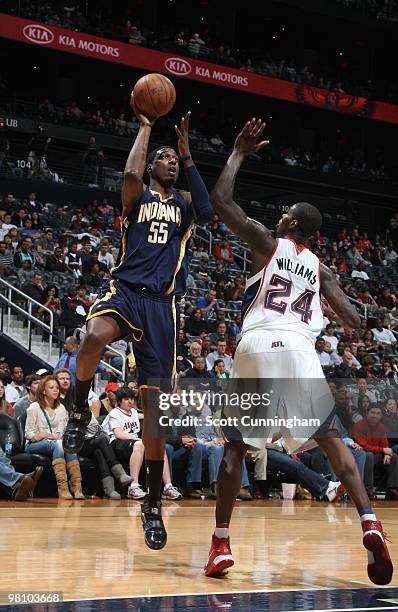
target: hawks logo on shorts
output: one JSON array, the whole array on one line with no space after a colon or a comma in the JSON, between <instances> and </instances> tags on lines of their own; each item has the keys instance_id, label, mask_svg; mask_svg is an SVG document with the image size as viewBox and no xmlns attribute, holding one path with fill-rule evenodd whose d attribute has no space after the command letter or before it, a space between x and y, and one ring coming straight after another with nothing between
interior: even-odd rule
<instances>
[{"instance_id":1,"label":"hawks logo on shorts","mask_svg":"<svg viewBox=\"0 0 398 612\"><path fill-rule=\"evenodd\" d=\"M305 246L296 244L292 239L281 238L276 241L275 250L268 263L263 269L247 281L242 307L243 323L242 332L261 329L272 331L296 331L314 341L322 329L323 319L320 301L320 292L319 259Z\"/></svg>"}]
</instances>

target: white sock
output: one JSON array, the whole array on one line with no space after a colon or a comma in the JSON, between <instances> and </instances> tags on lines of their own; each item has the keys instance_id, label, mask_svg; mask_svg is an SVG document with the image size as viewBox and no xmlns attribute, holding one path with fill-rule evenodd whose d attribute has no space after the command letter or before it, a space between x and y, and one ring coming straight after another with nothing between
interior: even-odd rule
<instances>
[{"instance_id":1,"label":"white sock","mask_svg":"<svg viewBox=\"0 0 398 612\"><path fill-rule=\"evenodd\" d=\"M218 538L228 538L229 536L229 528L218 528L216 527L214 531L214 535Z\"/></svg>"},{"instance_id":2,"label":"white sock","mask_svg":"<svg viewBox=\"0 0 398 612\"><path fill-rule=\"evenodd\" d=\"M376 521L377 519L375 514L373 513L371 514L364 514L360 516L360 517L361 522L368 521L366 520Z\"/></svg>"}]
</instances>

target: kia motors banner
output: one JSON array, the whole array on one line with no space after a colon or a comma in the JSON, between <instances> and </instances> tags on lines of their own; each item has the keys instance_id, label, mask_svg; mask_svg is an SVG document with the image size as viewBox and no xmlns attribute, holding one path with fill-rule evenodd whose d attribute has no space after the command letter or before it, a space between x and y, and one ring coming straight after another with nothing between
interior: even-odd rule
<instances>
[{"instance_id":1,"label":"kia motors banner","mask_svg":"<svg viewBox=\"0 0 398 612\"><path fill-rule=\"evenodd\" d=\"M152 72L158 72L185 78L277 99L304 104L327 110L331 110L374 119L390 123L398 123L398 106L381 102L373 102L361 97L339 93L256 74L202 61L162 52L112 40L102 38L79 32L71 31L0 13L0 36L6 38L101 60L123 64Z\"/></svg>"}]
</instances>

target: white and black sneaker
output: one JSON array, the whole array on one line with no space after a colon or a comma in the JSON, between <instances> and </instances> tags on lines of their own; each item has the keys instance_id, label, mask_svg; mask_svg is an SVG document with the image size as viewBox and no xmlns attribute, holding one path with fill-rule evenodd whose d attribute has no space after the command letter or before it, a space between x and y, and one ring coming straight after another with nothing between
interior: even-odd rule
<instances>
[{"instance_id":1,"label":"white and black sneaker","mask_svg":"<svg viewBox=\"0 0 398 612\"><path fill-rule=\"evenodd\" d=\"M180 493L178 489L171 484L167 484L164 488L162 495L162 499L171 500L176 500L182 498L182 494Z\"/></svg>"}]
</instances>

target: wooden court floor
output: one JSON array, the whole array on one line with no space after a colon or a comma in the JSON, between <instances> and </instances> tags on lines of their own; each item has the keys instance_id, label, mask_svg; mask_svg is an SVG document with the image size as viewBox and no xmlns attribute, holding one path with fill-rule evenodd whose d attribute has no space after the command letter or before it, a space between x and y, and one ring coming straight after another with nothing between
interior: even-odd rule
<instances>
[{"instance_id":1,"label":"wooden court floor","mask_svg":"<svg viewBox=\"0 0 398 612\"><path fill-rule=\"evenodd\" d=\"M139 512L140 503L128 500L112 501L89 499L83 502L35 499L21 504L5 501L0 503L0 549L1 553L0 592L17 591L61 591L65 600L97 599L118 597L230 592L371 587L366 574L366 551L362 548L360 527L355 508L346 504L335 505L308 501L265 501L237 502L231 530L232 548L236 562L226 579L209 579L204 577L202 569L207 557L213 525L214 501L164 502L164 514L168 535L168 545L161 551L150 551L144 544ZM394 559L398 560L398 503L375 502L375 510L391 539L390 551ZM398 586L398 571L390 586Z\"/></svg>"}]
</instances>

